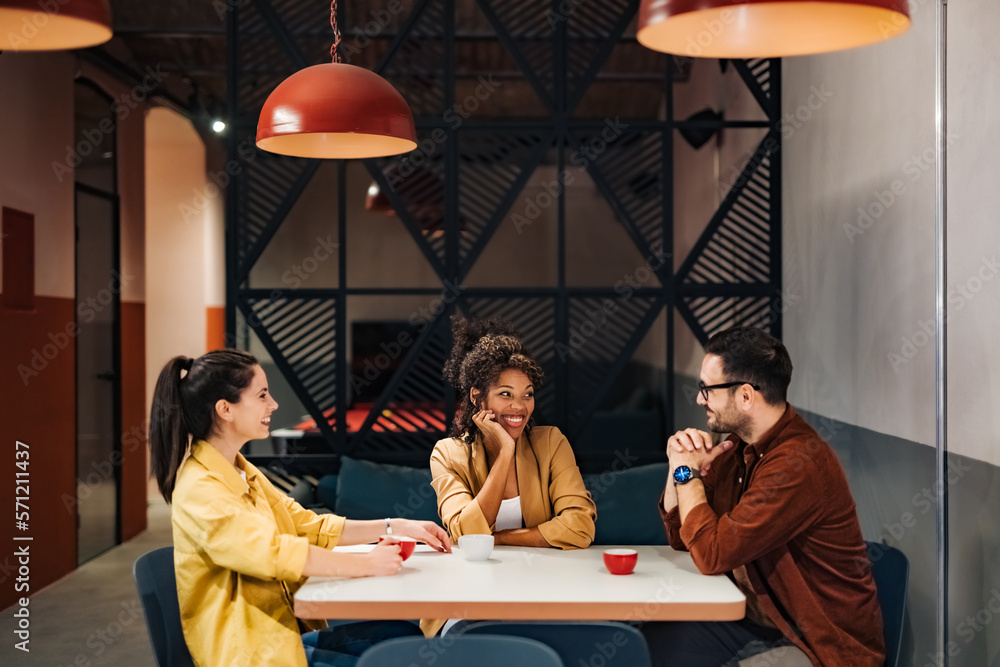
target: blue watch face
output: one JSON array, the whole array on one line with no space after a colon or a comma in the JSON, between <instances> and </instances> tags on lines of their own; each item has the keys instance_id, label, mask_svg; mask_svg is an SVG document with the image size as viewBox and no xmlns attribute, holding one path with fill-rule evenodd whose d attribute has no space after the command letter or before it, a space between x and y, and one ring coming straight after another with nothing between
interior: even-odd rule
<instances>
[{"instance_id":1,"label":"blue watch face","mask_svg":"<svg viewBox=\"0 0 1000 667\"><path fill-rule=\"evenodd\" d=\"M675 483L684 484L690 481L693 476L691 468L685 465L681 465L676 468L674 472L674 479Z\"/></svg>"}]
</instances>

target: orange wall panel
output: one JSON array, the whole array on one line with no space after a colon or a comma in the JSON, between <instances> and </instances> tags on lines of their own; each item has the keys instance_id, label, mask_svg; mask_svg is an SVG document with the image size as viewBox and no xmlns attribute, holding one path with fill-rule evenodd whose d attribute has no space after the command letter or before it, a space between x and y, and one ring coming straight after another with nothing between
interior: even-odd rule
<instances>
[{"instance_id":1,"label":"orange wall panel","mask_svg":"<svg viewBox=\"0 0 1000 667\"><path fill-rule=\"evenodd\" d=\"M211 351L225 348L225 307L206 307L206 351Z\"/></svg>"},{"instance_id":2,"label":"orange wall panel","mask_svg":"<svg viewBox=\"0 0 1000 667\"><path fill-rule=\"evenodd\" d=\"M145 395L145 303L121 302L121 395L122 399L121 450L122 455L121 472L121 515L122 539L127 540L144 531L147 525L147 445L148 423L146 419L147 411L147 399Z\"/></svg>"},{"instance_id":3,"label":"orange wall panel","mask_svg":"<svg viewBox=\"0 0 1000 667\"><path fill-rule=\"evenodd\" d=\"M75 353L74 341L67 328L76 323L73 299L36 296L34 313L18 313L0 309L0 384L3 394L0 406L0 507L15 508L16 478L15 442L28 443L28 531L16 530L14 519L0 522L0 543L8 545L0 554L0 608L7 608L19 597L30 595L76 568L77 550L76 538ZM13 545L29 545L30 563L29 591L15 591L18 568ZM33 541L20 543L12 541L14 536L33 536Z\"/></svg>"}]
</instances>

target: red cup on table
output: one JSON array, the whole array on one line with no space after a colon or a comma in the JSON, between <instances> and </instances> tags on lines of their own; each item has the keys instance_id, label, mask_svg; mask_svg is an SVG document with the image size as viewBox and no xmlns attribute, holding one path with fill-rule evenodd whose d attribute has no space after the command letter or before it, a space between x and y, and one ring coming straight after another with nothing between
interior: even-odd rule
<instances>
[{"instance_id":1,"label":"red cup on table","mask_svg":"<svg viewBox=\"0 0 1000 667\"><path fill-rule=\"evenodd\" d=\"M404 562L413 554L417 541L413 538L404 536L386 535L382 535L379 539L379 543L387 539L398 544L400 548L400 554Z\"/></svg>"},{"instance_id":2,"label":"red cup on table","mask_svg":"<svg viewBox=\"0 0 1000 667\"><path fill-rule=\"evenodd\" d=\"M608 549L603 552L603 558L605 566L611 574L618 575L626 575L632 573L637 563L638 555L637 551L633 549L619 548L614 549Z\"/></svg>"}]
</instances>

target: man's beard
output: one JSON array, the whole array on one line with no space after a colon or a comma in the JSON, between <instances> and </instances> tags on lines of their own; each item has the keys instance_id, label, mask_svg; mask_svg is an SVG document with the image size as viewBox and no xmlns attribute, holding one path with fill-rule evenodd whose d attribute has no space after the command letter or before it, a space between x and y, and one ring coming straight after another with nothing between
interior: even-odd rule
<instances>
[{"instance_id":1,"label":"man's beard","mask_svg":"<svg viewBox=\"0 0 1000 667\"><path fill-rule=\"evenodd\" d=\"M710 431L717 433L732 433L741 437L748 431L747 427L750 421L749 416L736 413L735 409L731 404L727 406L726 415L715 410L710 413L706 410L707 425Z\"/></svg>"}]
</instances>

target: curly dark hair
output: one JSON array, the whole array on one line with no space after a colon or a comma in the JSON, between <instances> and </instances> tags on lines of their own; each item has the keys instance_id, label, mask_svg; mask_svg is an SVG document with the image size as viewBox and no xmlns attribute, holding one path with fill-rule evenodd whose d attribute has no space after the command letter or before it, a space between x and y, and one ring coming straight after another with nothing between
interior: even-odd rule
<instances>
[{"instance_id":1,"label":"curly dark hair","mask_svg":"<svg viewBox=\"0 0 1000 667\"><path fill-rule=\"evenodd\" d=\"M460 393L453 424L452 435L472 444L480 431L473 420L473 416L479 409L471 400L471 389L477 389L480 396L485 396L491 387L497 383L502 372L513 369L524 373L537 391L543 379L542 369L519 339L519 334L512 324L498 317L475 320L467 320L457 315L452 317L452 327L454 346L450 357L444 366L443 375ZM530 433L531 423L530 419L526 428Z\"/></svg>"}]
</instances>

